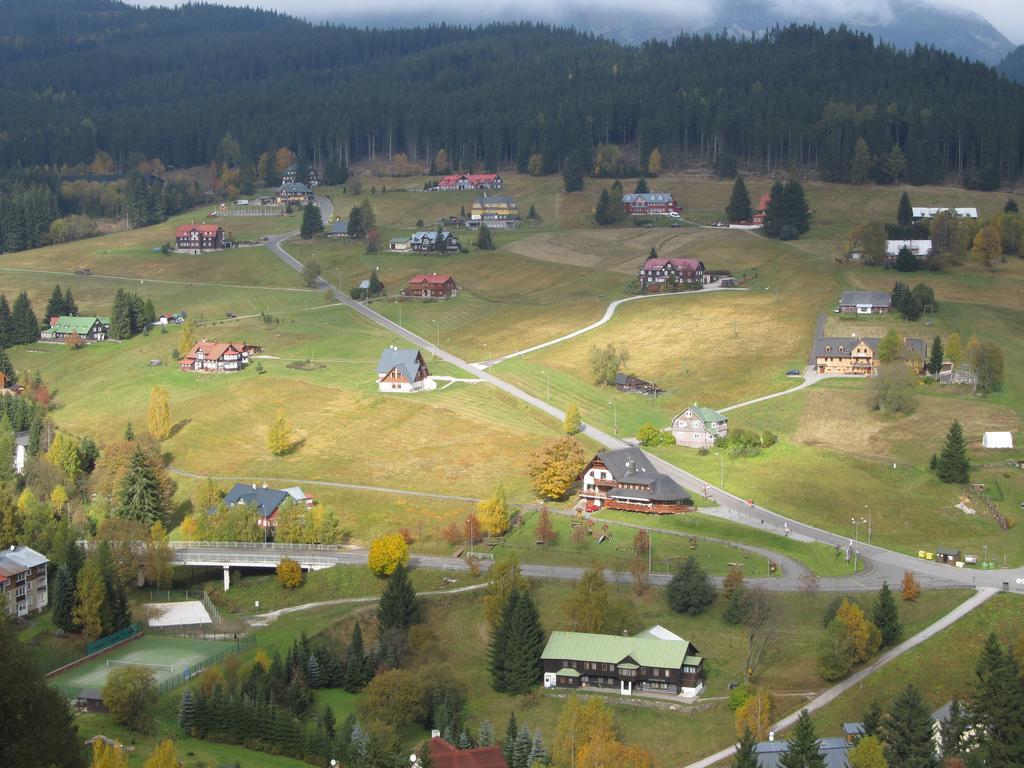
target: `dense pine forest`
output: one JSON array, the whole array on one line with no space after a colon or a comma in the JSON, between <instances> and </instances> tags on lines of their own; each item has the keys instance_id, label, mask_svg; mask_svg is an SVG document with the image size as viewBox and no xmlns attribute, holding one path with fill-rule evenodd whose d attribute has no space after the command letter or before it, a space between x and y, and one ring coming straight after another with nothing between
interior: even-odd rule
<instances>
[{"instance_id":1,"label":"dense pine forest","mask_svg":"<svg viewBox=\"0 0 1024 768\"><path fill-rule=\"evenodd\" d=\"M709 35L630 47L569 30L528 23L379 31L310 24L276 13L197 4L174 8L136 8L108 0L4 0L0 5L0 169L87 164L99 149L109 152L124 171L134 155L181 167L216 161L222 137L230 132L251 163L263 152L288 145L319 166L406 154L409 160L426 164L443 147L456 167L492 169L513 164L525 171L531 155L540 154L545 172L557 172L568 155L604 144L627 146L642 160L656 147L668 167L724 160L756 171L803 165L827 180L937 182L952 176L971 186L991 187L1017 178L1024 167L1024 89L989 68L928 48L901 53L859 33L793 25L750 42Z\"/></svg>"}]
</instances>

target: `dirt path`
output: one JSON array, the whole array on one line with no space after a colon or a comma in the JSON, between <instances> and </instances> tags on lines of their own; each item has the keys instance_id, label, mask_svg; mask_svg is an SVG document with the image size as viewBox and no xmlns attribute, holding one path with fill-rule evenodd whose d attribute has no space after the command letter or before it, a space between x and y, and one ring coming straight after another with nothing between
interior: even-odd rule
<instances>
[{"instance_id":1,"label":"dirt path","mask_svg":"<svg viewBox=\"0 0 1024 768\"><path fill-rule=\"evenodd\" d=\"M67 271L47 270L7 267L0 267L0 271L16 273L62 276L85 279L102 279L128 281L143 283L147 282L171 285L231 288L238 288L254 290L300 292L306 293L315 292L311 289L303 288L272 286L260 286L233 284L170 280L145 277L116 275L92 273L84 276Z\"/></svg>"},{"instance_id":2,"label":"dirt path","mask_svg":"<svg viewBox=\"0 0 1024 768\"><path fill-rule=\"evenodd\" d=\"M844 680L820 694L803 708L812 713L821 709L844 693L859 685L866 678L900 656L941 632L972 611L986 602L998 592L994 589L980 589L974 595L941 618L901 644L884 653L871 663ZM708 768L728 759L735 753L735 746L731 746L698 761L688 764L683 768ZM782 719L770 726L770 730L778 733L794 724L799 716L799 711Z\"/></svg>"},{"instance_id":3,"label":"dirt path","mask_svg":"<svg viewBox=\"0 0 1024 768\"><path fill-rule=\"evenodd\" d=\"M252 626L265 626L282 615L329 606L348 604L375 603L379 601L380 596L368 596L366 597L340 598L323 601L307 603L288 607L252 616L246 621ZM448 590L439 590L418 592L417 596L435 596L456 594L479 590L488 587L486 582Z\"/></svg>"}]
</instances>

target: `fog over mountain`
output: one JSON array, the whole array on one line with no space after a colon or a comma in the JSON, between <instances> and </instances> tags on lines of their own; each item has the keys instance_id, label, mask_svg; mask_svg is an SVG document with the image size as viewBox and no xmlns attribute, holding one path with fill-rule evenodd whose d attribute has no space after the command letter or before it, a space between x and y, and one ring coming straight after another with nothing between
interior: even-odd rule
<instances>
[{"instance_id":1,"label":"fog over mountain","mask_svg":"<svg viewBox=\"0 0 1024 768\"><path fill-rule=\"evenodd\" d=\"M572 26L631 44L654 38L669 39L681 31L718 33L724 30L736 36L757 34L775 25L796 21L835 26L843 23L870 33L901 48L911 48L917 43L929 44L987 64L999 64L1024 38L1024 14L1020 13L1019 0L853 0L694 0L684 3L673 0L651 0L636 8L611 0L572 0L555 4L538 0L498 1L487 4L472 4L457 0L226 0L228 4L270 7L308 18L360 26L407 27L441 22L473 24L498 20L539 20Z\"/></svg>"}]
</instances>

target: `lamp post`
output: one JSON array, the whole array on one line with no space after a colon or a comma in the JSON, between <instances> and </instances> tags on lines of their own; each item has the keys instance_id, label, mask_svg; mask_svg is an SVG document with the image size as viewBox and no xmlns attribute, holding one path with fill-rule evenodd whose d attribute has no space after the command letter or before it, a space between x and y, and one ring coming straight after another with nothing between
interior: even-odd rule
<instances>
[{"instance_id":1,"label":"lamp post","mask_svg":"<svg viewBox=\"0 0 1024 768\"><path fill-rule=\"evenodd\" d=\"M547 397L547 401L550 402L551 393L550 386L550 376L549 372L545 370L541 372L546 376Z\"/></svg>"},{"instance_id":2,"label":"lamp post","mask_svg":"<svg viewBox=\"0 0 1024 768\"><path fill-rule=\"evenodd\" d=\"M469 534L470 552L471 558L474 557L474 537L473 524L474 516L472 513L467 520L469 527L470 536Z\"/></svg>"},{"instance_id":3,"label":"lamp post","mask_svg":"<svg viewBox=\"0 0 1024 768\"><path fill-rule=\"evenodd\" d=\"M871 520L871 512L869 506L865 505L865 509L867 517L867 542L870 547L871 544L872 529Z\"/></svg>"},{"instance_id":4,"label":"lamp post","mask_svg":"<svg viewBox=\"0 0 1024 768\"><path fill-rule=\"evenodd\" d=\"M653 541L653 532L648 528L648 552L649 556L648 569L648 573L652 572L652 563Z\"/></svg>"},{"instance_id":5,"label":"lamp post","mask_svg":"<svg viewBox=\"0 0 1024 768\"><path fill-rule=\"evenodd\" d=\"M720 459L720 488L724 491L724 454L720 453L715 453Z\"/></svg>"},{"instance_id":6,"label":"lamp post","mask_svg":"<svg viewBox=\"0 0 1024 768\"><path fill-rule=\"evenodd\" d=\"M440 346L439 339L439 321L435 319L432 321L435 326L436 332L436 346L439 350Z\"/></svg>"},{"instance_id":7,"label":"lamp post","mask_svg":"<svg viewBox=\"0 0 1024 768\"><path fill-rule=\"evenodd\" d=\"M853 564L854 572L857 568L857 558L858 550L856 545L859 544L859 540L858 536L859 530L859 525L868 523L865 518L855 519L857 518L851 518L851 524L853 524L855 529L854 542L855 542Z\"/></svg>"},{"instance_id":8,"label":"lamp post","mask_svg":"<svg viewBox=\"0 0 1024 768\"><path fill-rule=\"evenodd\" d=\"M615 434L619 433L618 432L617 415L617 404L613 401L608 401L608 404L613 407L613 429Z\"/></svg>"}]
</instances>

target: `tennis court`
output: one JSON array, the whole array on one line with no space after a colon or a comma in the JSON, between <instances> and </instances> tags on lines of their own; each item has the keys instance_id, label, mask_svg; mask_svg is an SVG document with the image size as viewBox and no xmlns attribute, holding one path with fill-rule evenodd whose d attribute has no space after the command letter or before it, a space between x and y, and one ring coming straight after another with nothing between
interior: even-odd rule
<instances>
[{"instance_id":1,"label":"tennis court","mask_svg":"<svg viewBox=\"0 0 1024 768\"><path fill-rule=\"evenodd\" d=\"M119 667L136 665L151 669L158 685L175 677L185 677L201 668L207 660L234 650L236 645L233 641L198 640L169 636L146 635L141 638L100 656L53 678L51 682L67 696L74 697L84 688L102 688L110 672Z\"/></svg>"}]
</instances>

